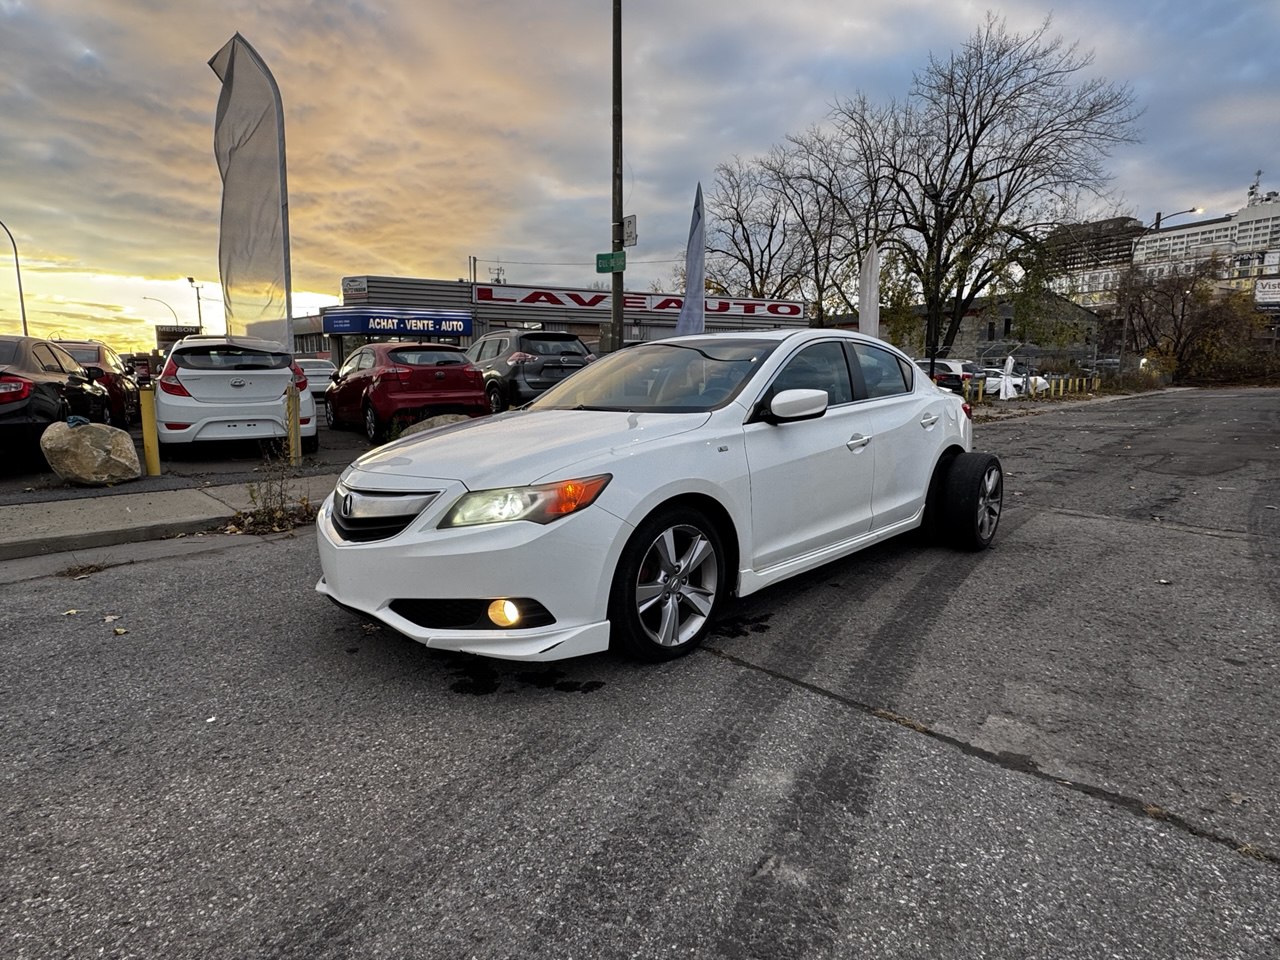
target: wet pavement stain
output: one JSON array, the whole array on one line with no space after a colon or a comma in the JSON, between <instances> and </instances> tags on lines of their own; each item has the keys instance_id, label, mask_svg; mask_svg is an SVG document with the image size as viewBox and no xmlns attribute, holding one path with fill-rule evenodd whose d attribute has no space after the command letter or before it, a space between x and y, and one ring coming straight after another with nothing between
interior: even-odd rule
<instances>
[{"instance_id":1,"label":"wet pavement stain","mask_svg":"<svg viewBox=\"0 0 1280 960\"><path fill-rule=\"evenodd\" d=\"M455 693L477 696L491 695L500 692L504 679L509 679L520 686L553 690L560 692L589 694L605 686L604 680L570 680L563 671L552 669L537 671L521 670L508 678L503 676L495 667L483 662L461 664L451 688Z\"/></svg>"},{"instance_id":2,"label":"wet pavement stain","mask_svg":"<svg viewBox=\"0 0 1280 960\"><path fill-rule=\"evenodd\" d=\"M764 614L756 617L743 616L726 617L717 621L711 628L710 635L719 639L735 639L744 637L750 634L759 634L767 632L771 629L768 622L773 614Z\"/></svg>"}]
</instances>

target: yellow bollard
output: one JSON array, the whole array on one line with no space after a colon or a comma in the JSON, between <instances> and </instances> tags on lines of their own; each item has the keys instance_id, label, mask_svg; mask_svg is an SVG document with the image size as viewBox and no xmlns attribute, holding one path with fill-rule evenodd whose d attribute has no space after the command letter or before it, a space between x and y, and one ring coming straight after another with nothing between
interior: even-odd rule
<instances>
[{"instance_id":1,"label":"yellow bollard","mask_svg":"<svg viewBox=\"0 0 1280 960\"><path fill-rule=\"evenodd\" d=\"M286 417L288 450L290 465L296 466L301 462L300 435L300 399L298 390L295 384L290 383L286 395Z\"/></svg>"},{"instance_id":2,"label":"yellow bollard","mask_svg":"<svg viewBox=\"0 0 1280 960\"><path fill-rule=\"evenodd\" d=\"M139 404L142 421L143 449L147 476L157 476L161 474L159 454L159 446L155 406L155 380L150 383L139 386Z\"/></svg>"}]
</instances>

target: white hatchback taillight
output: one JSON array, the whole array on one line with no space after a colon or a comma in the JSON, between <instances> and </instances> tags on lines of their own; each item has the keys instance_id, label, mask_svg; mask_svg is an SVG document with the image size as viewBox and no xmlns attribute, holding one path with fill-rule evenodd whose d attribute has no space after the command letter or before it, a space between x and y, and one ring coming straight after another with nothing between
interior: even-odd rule
<instances>
[{"instance_id":1,"label":"white hatchback taillight","mask_svg":"<svg viewBox=\"0 0 1280 960\"><path fill-rule=\"evenodd\" d=\"M308 385L308 381L304 372L295 360L290 366L293 376L293 382L296 388L300 392L306 391Z\"/></svg>"},{"instance_id":2,"label":"white hatchback taillight","mask_svg":"<svg viewBox=\"0 0 1280 960\"><path fill-rule=\"evenodd\" d=\"M191 395L178 379L177 372L177 366L171 356L166 362L158 382L161 390L166 393L175 396L190 397Z\"/></svg>"}]
</instances>

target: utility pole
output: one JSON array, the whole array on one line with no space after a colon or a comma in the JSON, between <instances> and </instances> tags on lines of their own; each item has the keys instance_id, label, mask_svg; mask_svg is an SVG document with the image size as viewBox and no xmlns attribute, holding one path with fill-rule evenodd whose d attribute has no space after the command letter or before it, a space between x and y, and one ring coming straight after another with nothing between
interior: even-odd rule
<instances>
[{"instance_id":1,"label":"utility pole","mask_svg":"<svg viewBox=\"0 0 1280 960\"><path fill-rule=\"evenodd\" d=\"M611 251L616 254L623 250L622 220L623 216L622 99L622 0L613 0L612 143L612 215L611 230L612 240ZM616 270L611 273L612 279L610 349L615 351L621 347L623 340L623 305L624 273Z\"/></svg>"},{"instance_id":2,"label":"utility pole","mask_svg":"<svg viewBox=\"0 0 1280 960\"><path fill-rule=\"evenodd\" d=\"M0 226L8 236L13 247L15 267L17 275L17 289L19 300L22 325L22 335L27 337L28 333L27 319L25 311L25 304L22 286L19 257L15 239L7 226L0 220ZM615 199L615 205L621 202Z\"/></svg>"}]
</instances>

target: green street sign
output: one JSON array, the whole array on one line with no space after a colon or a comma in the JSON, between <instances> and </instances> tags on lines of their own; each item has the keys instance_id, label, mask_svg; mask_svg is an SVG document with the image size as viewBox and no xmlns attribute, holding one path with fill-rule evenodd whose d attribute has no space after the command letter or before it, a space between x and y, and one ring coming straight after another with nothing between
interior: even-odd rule
<instances>
[{"instance_id":1,"label":"green street sign","mask_svg":"<svg viewBox=\"0 0 1280 960\"><path fill-rule=\"evenodd\" d=\"M624 272L626 267L626 256L625 251L596 254L596 272L601 274L618 273Z\"/></svg>"}]
</instances>

